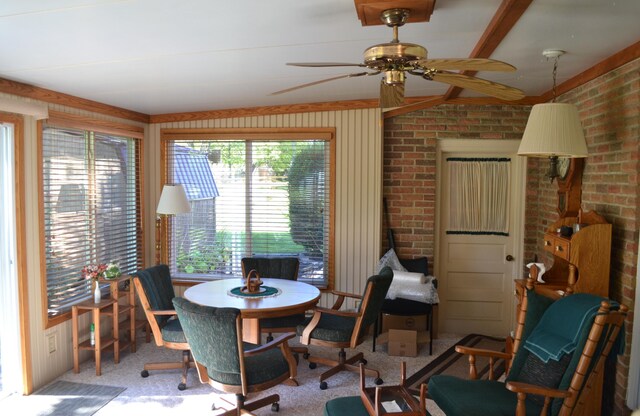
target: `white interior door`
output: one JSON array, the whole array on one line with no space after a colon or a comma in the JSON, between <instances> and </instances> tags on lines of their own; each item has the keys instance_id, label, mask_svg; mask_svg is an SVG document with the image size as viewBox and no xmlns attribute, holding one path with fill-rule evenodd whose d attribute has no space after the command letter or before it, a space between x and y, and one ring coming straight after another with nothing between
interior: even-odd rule
<instances>
[{"instance_id":1,"label":"white interior door","mask_svg":"<svg viewBox=\"0 0 640 416\"><path fill-rule=\"evenodd\" d=\"M524 193L526 159L516 155L519 141L487 141L448 140L439 142L438 157L439 191L436 265L440 302L439 327L441 331L461 334L476 333L505 337L512 328L514 321L514 288L513 279L519 277L523 266L523 241ZM466 196L457 195L455 189L450 158L468 158L509 160L505 164L504 175L508 175L508 181L492 185L497 191L506 192L505 198L507 202L504 211L497 217L504 218L505 229L499 233L454 230L457 221L451 219L458 215L460 207L467 210L479 210ZM485 207L485 211L496 212L500 209ZM481 191L484 196L490 189ZM452 213L452 207L458 209Z\"/></svg>"}]
</instances>

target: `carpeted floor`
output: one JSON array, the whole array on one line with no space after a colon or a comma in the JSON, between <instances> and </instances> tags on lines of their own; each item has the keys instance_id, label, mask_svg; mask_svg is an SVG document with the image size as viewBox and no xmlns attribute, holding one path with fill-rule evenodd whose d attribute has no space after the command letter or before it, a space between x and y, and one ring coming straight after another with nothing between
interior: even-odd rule
<instances>
[{"instance_id":1,"label":"carpeted floor","mask_svg":"<svg viewBox=\"0 0 640 416\"><path fill-rule=\"evenodd\" d=\"M103 359L102 376L96 377L92 360L81 363L81 371L78 375L70 371L57 380L127 388L96 412L95 416L153 414L154 416L183 414L210 416L220 412L211 412L211 405L218 396L234 402L234 396L216 391L209 386L200 383L194 368L190 371L186 391L176 389L181 377L177 371L155 371L146 380L139 376L144 362L180 360L180 353L157 347L152 343L141 342L137 353L122 353L119 365L114 365L108 352ZM307 416L322 415L323 404L331 398L359 394L358 377L356 373L343 372L328 380L329 389L323 391L319 389L318 375L327 368L319 365L315 370L309 369L306 360L301 360L298 370L299 387L280 385L264 392L249 394L249 400L275 393L280 394L280 416ZM375 353L371 352L370 339L356 349L364 352L370 366L379 370L386 385L398 384L400 379L400 363L403 357L388 357L385 346L378 346ZM428 345L423 345L417 358L404 358L407 364L407 377L415 373L463 337L459 335L442 334L434 341L433 356L428 356ZM20 409L20 416L38 415L39 398L35 395L27 396L12 396L0 402L0 414L5 414L4 409ZM311 347L311 353L316 355L337 357L337 350L320 347ZM444 415L433 403L428 403L428 409L433 416ZM267 407L256 411L256 415L274 415ZM373 385L373 380L367 379L367 385Z\"/></svg>"}]
</instances>

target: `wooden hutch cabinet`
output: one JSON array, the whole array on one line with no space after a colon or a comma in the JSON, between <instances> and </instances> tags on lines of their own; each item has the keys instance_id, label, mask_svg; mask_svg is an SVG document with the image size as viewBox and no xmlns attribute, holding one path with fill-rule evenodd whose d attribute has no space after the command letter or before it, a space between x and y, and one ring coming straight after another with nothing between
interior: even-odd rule
<instances>
[{"instance_id":1,"label":"wooden hutch cabinet","mask_svg":"<svg viewBox=\"0 0 640 416\"><path fill-rule=\"evenodd\" d=\"M608 297L609 291L612 226L601 216L594 211L580 214L576 217L566 217L557 221L549 227L545 233L543 245L545 251L553 254L553 265L542 277L546 284L564 290L568 288L576 293L588 293ZM564 226L573 228L576 223L582 224L580 230L568 237L562 236L556 231ZM574 282L569 272L569 264L575 265L577 271Z\"/></svg>"},{"instance_id":2,"label":"wooden hutch cabinet","mask_svg":"<svg viewBox=\"0 0 640 416\"><path fill-rule=\"evenodd\" d=\"M545 232L543 242L543 249L552 254L553 264L542 277L545 283L536 282L536 289L578 293L589 293L607 297L609 293L612 226L601 216L593 211L580 213L578 217L564 217L553 223ZM557 230L564 226L573 228L576 223L581 224L580 230L575 232L569 237L562 236ZM516 294L519 302L523 295L525 279L516 279Z\"/></svg>"}]
</instances>

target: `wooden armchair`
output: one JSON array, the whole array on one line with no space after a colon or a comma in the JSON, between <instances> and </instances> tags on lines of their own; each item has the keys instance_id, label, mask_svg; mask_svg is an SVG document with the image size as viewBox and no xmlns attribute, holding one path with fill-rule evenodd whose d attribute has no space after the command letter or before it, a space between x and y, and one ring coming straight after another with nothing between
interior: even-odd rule
<instances>
[{"instance_id":1,"label":"wooden armchair","mask_svg":"<svg viewBox=\"0 0 640 416\"><path fill-rule=\"evenodd\" d=\"M438 406L449 416L494 414L523 416L528 415L577 415L599 413L601 394L601 378L605 362L612 349L628 311L627 307L595 295L583 294L574 294L555 299L536 293L530 278L526 293L519 310L517 328L512 346L508 344L505 352L496 352L458 346L455 351L469 355L470 379L465 380L451 376L440 375L431 377L428 386L429 393ZM475 360L477 356L490 357L489 380L477 380ZM493 367L497 360L505 360L508 373L505 383L493 380ZM555 345L563 345L562 351L556 356L549 357L539 348L542 343L548 351L555 351ZM569 345L566 339L575 341Z\"/></svg>"},{"instance_id":2,"label":"wooden armchair","mask_svg":"<svg viewBox=\"0 0 640 416\"><path fill-rule=\"evenodd\" d=\"M179 391L186 389L187 370L194 367L190 353L190 349L175 311L171 302L175 296L168 266L164 265L157 265L133 274L133 281L143 309L154 337L155 345L171 349L182 351L182 360L174 362L146 363L140 375L145 378L149 376L149 371L157 370L182 369L182 378L178 386Z\"/></svg>"},{"instance_id":3,"label":"wooden armchair","mask_svg":"<svg viewBox=\"0 0 640 416\"><path fill-rule=\"evenodd\" d=\"M339 348L338 360L334 360L315 356L308 357L310 368L315 368L317 363L332 367L320 375L320 389L325 390L328 386L325 380L341 371L347 371L360 372L359 367L353 363L360 362L367 364L361 352L349 358L346 358L345 348L354 348L363 342L366 329L376 322L393 276L393 271L386 266L376 275L368 277L363 296L343 292L333 291L337 298L331 309L317 307L312 317L308 319L306 325L299 325L296 330L300 336L300 342L305 345L315 345ZM347 297L361 300L358 310L354 312L339 310ZM377 370L366 368L365 371L367 375L375 377L375 384L383 384Z\"/></svg>"}]
</instances>

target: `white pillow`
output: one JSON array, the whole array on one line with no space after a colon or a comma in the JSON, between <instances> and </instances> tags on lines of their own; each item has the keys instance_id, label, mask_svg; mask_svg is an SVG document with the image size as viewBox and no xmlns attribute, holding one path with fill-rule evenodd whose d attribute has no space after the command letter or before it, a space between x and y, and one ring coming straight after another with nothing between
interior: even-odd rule
<instances>
[{"instance_id":1,"label":"white pillow","mask_svg":"<svg viewBox=\"0 0 640 416\"><path fill-rule=\"evenodd\" d=\"M383 267L388 266L393 270L400 271L407 271L401 264L394 250L395 249L391 249L386 253L385 253L378 263L377 272L378 274Z\"/></svg>"}]
</instances>

